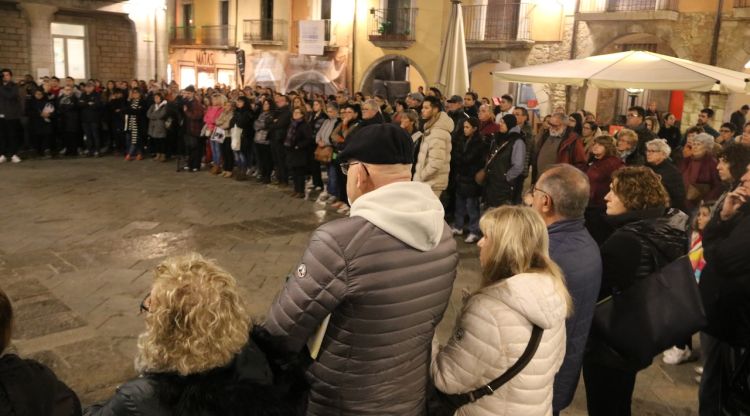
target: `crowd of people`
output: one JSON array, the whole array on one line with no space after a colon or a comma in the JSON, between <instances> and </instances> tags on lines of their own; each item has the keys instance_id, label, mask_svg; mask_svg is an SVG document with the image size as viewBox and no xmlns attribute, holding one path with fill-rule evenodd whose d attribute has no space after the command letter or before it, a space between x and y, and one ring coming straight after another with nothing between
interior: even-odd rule
<instances>
[{"instance_id":1,"label":"crowd of people","mask_svg":"<svg viewBox=\"0 0 750 416\"><path fill-rule=\"evenodd\" d=\"M18 162L23 115L29 139L38 157L91 156L117 151L126 161L179 159L178 171L196 172L287 187L293 198L311 198L349 216L323 225L314 233L298 267L273 303L264 322L253 326L245 315L231 275L198 256L168 260L158 267L153 287L141 306L148 329L139 339L137 366L143 377L123 385L109 402L88 409L91 415L129 414L129 408L150 414L205 414L234 414L242 403L267 400L257 414L378 414L419 415L442 408L446 397L463 397L458 415L521 414L558 414L571 403L582 372L589 415L629 415L636 377L655 357L634 357L608 335L597 316L600 305L631 291L667 265L689 258L702 299L692 307L705 311L706 322L699 326L703 366L697 367L701 416L717 415L749 405L745 396L750 342L750 258L745 253L750 233L750 128L745 105L716 131L712 127L713 110L702 109L698 123L682 133L675 115L635 106L628 109L625 126L613 135L586 110L566 114L560 108L532 127L529 111L505 94L494 107L472 92L446 97L436 87L390 103L384 97L340 92L330 96L293 90L284 94L262 87L200 89L135 81L60 85L56 78L16 85L4 69L0 101L1 162ZM451 296L458 260L456 236L478 246L483 279L479 290L468 295L449 342L442 346L432 339ZM662 354L663 363L673 365L696 360L691 333L682 333ZM292 368L321 327L324 337L314 358L303 361L304 381ZM188 316L204 316L214 324L187 325ZM12 385L0 360L0 384ZM217 379L234 381L217 387ZM4 319L0 296L0 325Z\"/></svg>"}]
</instances>

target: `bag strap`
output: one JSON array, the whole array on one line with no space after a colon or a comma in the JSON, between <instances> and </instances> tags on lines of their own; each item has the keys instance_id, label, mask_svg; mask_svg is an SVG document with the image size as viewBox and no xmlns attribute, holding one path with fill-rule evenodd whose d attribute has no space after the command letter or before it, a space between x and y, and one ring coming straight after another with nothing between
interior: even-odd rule
<instances>
[{"instance_id":1,"label":"bag strap","mask_svg":"<svg viewBox=\"0 0 750 416\"><path fill-rule=\"evenodd\" d=\"M456 395L461 396L461 401L467 403L474 402L487 395L491 395L523 370L529 363L535 354L540 344L544 329L534 324L531 336L526 348L516 363L512 366L503 374L483 387L467 393Z\"/></svg>"},{"instance_id":2,"label":"bag strap","mask_svg":"<svg viewBox=\"0 0 750 416\"><path fill-rule=\"evenodd\" d=\"M486 163L483 169L487 169L494 159L500 152L509 142L510 141L506 141L495 149L495 150L490 157Z\"/></svg>"}]
</instances>

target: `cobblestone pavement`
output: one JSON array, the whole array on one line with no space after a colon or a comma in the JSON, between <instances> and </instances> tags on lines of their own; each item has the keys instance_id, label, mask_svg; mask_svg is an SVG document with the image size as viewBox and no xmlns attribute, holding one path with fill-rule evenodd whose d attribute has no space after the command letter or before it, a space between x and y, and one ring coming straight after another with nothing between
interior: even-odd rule
<instances>
[{"instance_id":1,"label":"cobblestone pavement","mask_svg":"<svg viewBox=\"0 0 750 416\"><path fill-rule=\"evenodd\" d=\"M321 205L288 197L282 190L249 182L241 183L203 173L175 173L175 165L148 161L126 162L109 157L100 159L34 160L0 166L0 285L13 299L17 314L14 347L21 354L45 362L89 404L109 397L117 385L135 375L133 365L136 337L143 329L142 318L138 316L138 305L150 285L153 267L166 256L193 251L215 259L239 280L253 316L259 320L283 282L285 276L294 269L312 230L325 221L340 217ZM656 359L655 364L638 376L634 406L635 415L696 415L697 389L691 365L666 366ZM479 275L476 247L459 242L460 268L452 302L439 329L438 336L444 341L449 335L459 309L461 288L477 288ZM586 415L582 384L568 415Z\"/></svg>"}]
</instances>

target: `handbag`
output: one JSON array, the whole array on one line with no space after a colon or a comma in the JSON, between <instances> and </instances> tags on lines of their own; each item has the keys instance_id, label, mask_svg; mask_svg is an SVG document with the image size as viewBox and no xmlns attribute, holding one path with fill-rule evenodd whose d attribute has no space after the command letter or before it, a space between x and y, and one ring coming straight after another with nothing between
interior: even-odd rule
<instances>
[{"instance_id":1,"label":"handbag","mask_svg":"<svg viewBox=\"0 0 750 416\"><path fill-rule=\"evenodd\" d=\"M487 172L489 166L497 155L509 142L507 141L496 149L486 163L484 167L477 172L474 177L475 182L479 185L483 185L486 180Z\"/></svg>"},{"instance_id":2,"label":"handbag","mask_svg":"<svg viewBox=\"0 0 750 416\"><path fill-rule=\"evenodd\" d=\"M243 129L235 125L235 126L231 128L231 149L234 151L240 151L241 149L241 138L243 130Z\"/></svg>"},{"instance_id":3,"label":"handbag","mask_svg":"<svg viewBox=\"0 0 750 416\"><path fill-rule=\"evenodd\" d=\"M210 139L211 141L219 143L223 143L226 138L226 133L224 129L220 127L216 127L213 131L213 134L211 134Z\"/></svg>"},{"instance_id":4,"label":"handbag","mask_svg":"<svg viewBox=\"0 0 750 416\"><path fill-rule=\"evenodd\" d=\"M200 132L199 138L200 137L211 137L213 133L213 130L209 128L207 124L204 124Z\"/></svg>"},{"instance_id":5,"label":"handbag","mask_svg":"<svg viewBox=\"0 0 750 416\"><path fill-rule=\"evenodd\" d=\"M333 153L333 146L319 146L315 149L314 154L315 160L316 160L322 163L330 163L332 159Z\"/></svg>"},{"instance_id":6,"label":"handbag","mask_svg":"<svg viewBox=\"0 0 750 416\"><path fill-rule=\"evenodd\" d=\"M491 395L523 370L529 363L535 354L539 346L544 330L537 325L533 325L532 333L526 348L517 362L512 365L507 371L497 378L489 383L475 390L461 394L446 394L439 391L434 386L430 386L427 399L428 416L453 416L458 409L465 405L476 401L487 395Z\"/></svg>"},{"instance_id":7,"label":"handbag","mask_svg":"<svg viewBox=\"0 0 750 416\"><path fill-rule=\"evenodd\" d=\"M651 364L653 357L702 329L707 325L706 316L692 266L688 256L683 256L645 277L621 292L604 299L597 304L592 321L592 330L628 362L639 369L645 368Z\"/></svg>"}]
</instances>

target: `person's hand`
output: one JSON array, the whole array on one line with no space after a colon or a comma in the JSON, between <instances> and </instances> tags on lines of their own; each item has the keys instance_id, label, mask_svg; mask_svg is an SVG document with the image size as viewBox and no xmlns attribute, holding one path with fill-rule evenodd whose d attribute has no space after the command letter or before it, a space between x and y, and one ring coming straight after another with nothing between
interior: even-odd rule
<instances>
[{"instance_id":1,"label":"person's hand","mask_svg":"<svg viewBox=\"0 0 750 416\"><path fill-rule=\"evenodd\" d=\"M720 214L721 219L726 221L734 216L739 208L745 204L750 200L750 191L742 185L736 189L728 194L724 201Z\"/></svg>"}]
</instances>

